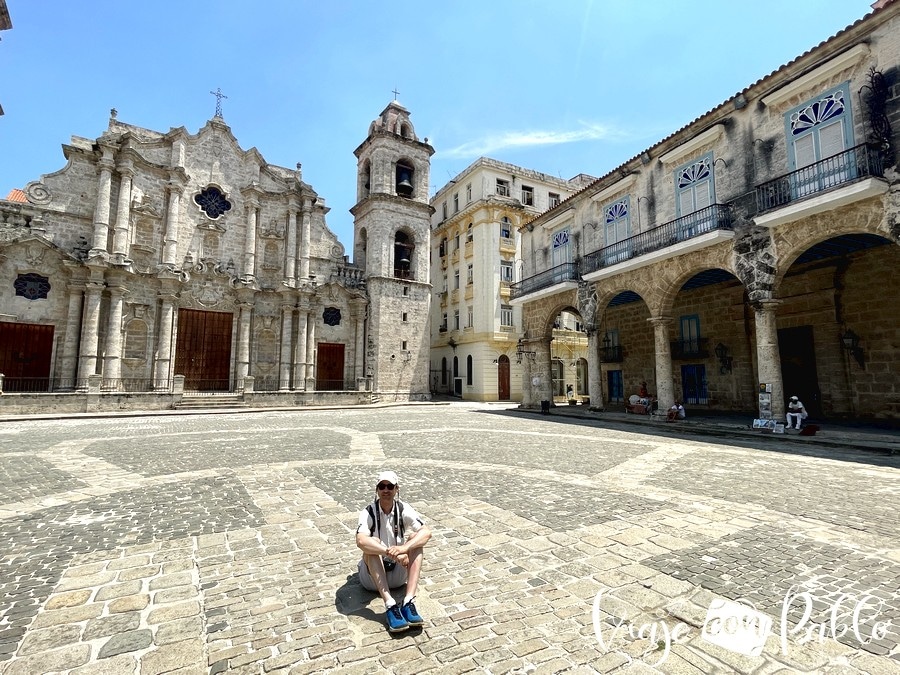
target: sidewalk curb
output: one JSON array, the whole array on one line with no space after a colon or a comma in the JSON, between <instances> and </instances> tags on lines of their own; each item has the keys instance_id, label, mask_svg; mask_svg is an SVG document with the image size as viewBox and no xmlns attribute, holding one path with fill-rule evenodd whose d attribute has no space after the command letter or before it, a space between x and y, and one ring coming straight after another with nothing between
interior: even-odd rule
<instances>
[{"instance_id":1,"label":"sidewalk curb","mask_svg":"<svg viewBox=\"0 0 900 675\"><path fill-rule=\"evenodd\" d=\"M748 440L761 440L765 442L771 440L785 441L800 444L869 452L887 456L900 454L900 442L851 440L812 436L803 437L795 435L764 433L743 427L701 426L697 422L682 421L676 426L658 427L657 423L648 421L644 416L632 416L638 419L616 418L603 418L603 412L597 411L591 417L583 413L571 414L562 406L556 406L547 416L536 409L526 408L517 408L513 410L545 417L561 417L613 424L621 424L648 429L670 429L677 434L697 435L721 438L733 438L738 437Z\"/></svg>"},{"instance_id":2,"label":"sidewalk curb","mask_svg":"<svg viewBox=\"0 0 900 675\"><path fill-rule=\"evenodd\" d=\"M276 412L316 412L338 410L365 410L412 406L448 406L449 402L424 401L420 402L399 401L348 406L305 406L283 407L254 407L250 406L154 410L105 411L101 412L67 413L49 414L51 413L26 414L14 416L0 416L0 423L76 419L98 419L200 415Z\"/></svg>"}]
</instances>

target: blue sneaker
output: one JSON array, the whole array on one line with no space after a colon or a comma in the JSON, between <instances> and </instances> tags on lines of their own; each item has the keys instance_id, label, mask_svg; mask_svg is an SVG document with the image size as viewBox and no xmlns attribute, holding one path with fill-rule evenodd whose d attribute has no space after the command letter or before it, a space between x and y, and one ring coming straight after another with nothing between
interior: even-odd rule
<instances>
[{"instance_id":1,"label":"blue sneaker","mask_svg":"<svg viewBox=\"0 0 900 675\"><path fill-rule=\"evenodd\" d=\"M408 630L409 624L402 614L400 606L396 604L386 610L386 619L389 632L393 633L402 632Z\"/></svg>"},{"instance_id":2,"label":"blue sneaker","mask_svg":"<svg viewBox=\"0 0 900 675\"><path fill-rule=\"evenodd\" d=\"M422 618L418 613L412 599L409 602L402 606L401 611L404 618L409 626L422 626L424 622Z\"/></svg>"}]
</instances>

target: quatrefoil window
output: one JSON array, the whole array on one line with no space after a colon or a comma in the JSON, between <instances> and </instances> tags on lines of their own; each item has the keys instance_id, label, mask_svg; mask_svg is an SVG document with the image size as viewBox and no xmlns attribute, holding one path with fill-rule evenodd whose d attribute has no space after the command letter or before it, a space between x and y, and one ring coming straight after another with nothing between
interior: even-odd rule
<instances>
[{"instance_id":1,"label":"quatrefoil window","mask_svg":"<svg viewBox=\"0 0 900 675\"><path fill-rule=\"evenodd\" d=\"M19 274L14 284L15 294L23 297L29 300L46 299L51 288L48 278L35 273Z\"/></svg>"},{"instance_id":2,"label":"quatrefoil window","mask_svg":"<svg viewBox=\"0 0 900 675\"><path fill-rule=\"evenodd\" d=\"M214 186L208 186L194 196L194 200L205 214L211 219L217 219L232 208L232 204L227 200L222 192Z\"/></svg>"}]
</instances>

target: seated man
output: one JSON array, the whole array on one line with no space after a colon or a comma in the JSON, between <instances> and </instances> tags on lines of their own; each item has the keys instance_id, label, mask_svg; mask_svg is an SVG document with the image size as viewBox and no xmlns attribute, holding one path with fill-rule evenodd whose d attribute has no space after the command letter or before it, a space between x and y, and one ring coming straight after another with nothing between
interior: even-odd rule
<instances>
[{"instance_id":1,"label":"seated man","mask_svg":"<svg viewBox=\"0 0 900 675\"><path fill-rule=\"evenodd\" d=\"M677 420L683 420L686 416L685 410L682 404L678 399L669 409L667 413L667 422L674 422Z\"/></svg>"},{"instance_id":2,"label":"seated man","mask_svg":"<svg viewBox=\"0 0 900 675\"><path fill-rule=\"evenodd\" d=\"M806 419L808 415L802 402L800 402L797 396L791 396L786 414L786 428L788 429L792 428L792 422L796 423L794 427L799 430L801 427L801 421Z\"/></svg>"},{"instance_id":3,"label":"seated man","mask_svg":"<svg viewBox=\"0 0 900 675\"><path fill-rule=\"evenodd\" d=\"M393 471L384 471L379 474L376 481L376 500L360 512L356 540L357 546L363 551L363 557L358 565L360 584L368 590L378 592L385 604L388 630L393 633L407 630L411 626L420 626L424 623L413 602L417 589L423 557L423 548L431 536L430 530L413 507L399 500L399 479ZM389 589L407 585L403 604L398 606ZM407 541L405 534L408 530L413 533Z\"/></svg>"}]
</instances>

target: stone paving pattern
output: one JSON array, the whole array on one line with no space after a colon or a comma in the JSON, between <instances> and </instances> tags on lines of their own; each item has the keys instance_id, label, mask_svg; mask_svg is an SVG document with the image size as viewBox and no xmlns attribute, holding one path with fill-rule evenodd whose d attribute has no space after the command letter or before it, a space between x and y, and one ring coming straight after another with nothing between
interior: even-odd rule
<instances>
[{"instance_id":1,"label":"stone paving pattern","mask_svg":"<svg viewBox=\"0 0 900 675\"><path fill-rule=\"evenodd\" d=\"M900 529L895 515L900 489L900 458L782 446L770 439L758 448L732 446L722 441L664 438L606 424L526 416L488 404L432 406L1 423L0 434L0 675L55 672L77 675L115 673L526 673L587 672L686 673L900 673ZM357 584L356 514L372 496L373 475L384 467L401 475L401 496L422 511L433 531L417 601L425 627L392 637L384 630L382 602ZM774 621L760 655L749 656L706 640L701 633L711 603L748 601ZM858 620L861 641L851 629L828 633L831 608L840 602L839 630L865 596ZM780 642L784 596L793 589L810 593L810 616L799 600L788 604L785 645ZM681 637L667 645L661 638L663 628Z\"/></svg>"}]
</instances>

